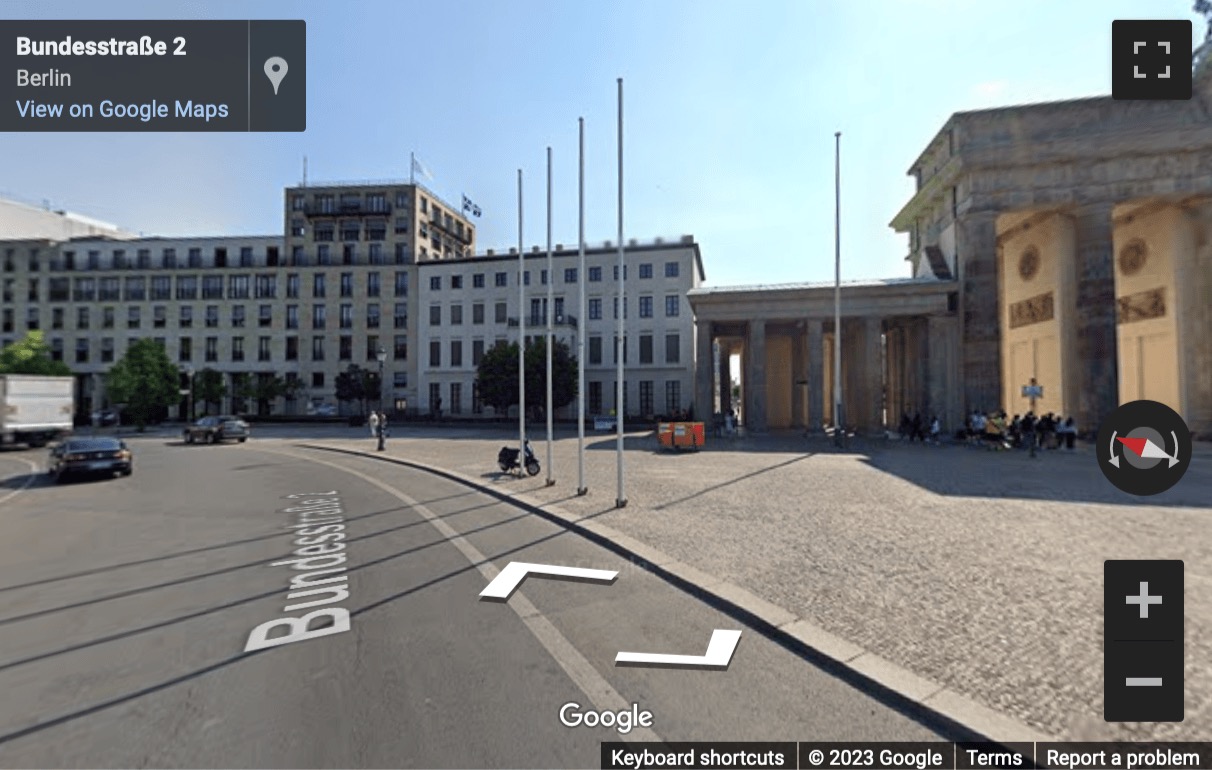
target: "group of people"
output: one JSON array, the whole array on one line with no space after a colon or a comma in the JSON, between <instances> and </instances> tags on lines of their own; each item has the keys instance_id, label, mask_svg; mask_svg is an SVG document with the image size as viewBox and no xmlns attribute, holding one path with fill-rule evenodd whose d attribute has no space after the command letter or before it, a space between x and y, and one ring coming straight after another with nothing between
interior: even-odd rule
<instances>
[{"instance_id":1,"label":"group of people","mask_svg":"<svg viewBox=\"0 0 1212 770\"><path fill-rule=\"evenodd\" d=\"M1031 412L1008 419L1005 411L987 413L975 409L965 420L965 433L969 444L975 446L985 445L989 450L1020 448L1059 449L1063 446L1068 450L1074 450L1076 445L1077 428L1073 417L1063 418L1050 412L1040 417Z\"/></svg>"},{"instance_id":2,"label":"group of people","mask_svg":"<svg viewBox=\"0 0 1212 770\"><path fill-rule=\"evenodd\" d=\"M920 413L915 413L911 419L907 412L903 412L900 420L899 432L902 439L907 438L911 443L919 439L924 443L931 443L938 444L940 440L941 422L936 415L931 417L928 422L924 421Z\"/></svg>"},{"instance_id":3,"label":"group of people","mask_svg":"<svg viewBox=\"0 0 1212 770\"><path fill-rule=\"evenodd\" d=\"M387 414L382 412L372 411L369 416L367 421L370 429L370 434L372 438L376 438L380 436L380 430L385 436L387 429Z\"/></svg>"}]
</instances>

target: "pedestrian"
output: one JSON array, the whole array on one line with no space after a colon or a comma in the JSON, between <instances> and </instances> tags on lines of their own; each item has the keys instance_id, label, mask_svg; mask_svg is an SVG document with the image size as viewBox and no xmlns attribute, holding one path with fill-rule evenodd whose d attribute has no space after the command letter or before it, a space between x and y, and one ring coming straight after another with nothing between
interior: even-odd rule
<instances>
[{"instance_id":1,"label":"pedestrian","mask_svg":"<svg viewBox=\"0 0 1212 770\"><path fill-rule=\"evenodd\" d=\"M1063 425L1064 433L1065 446L1067 450L1072 451L1075 449L1075 445L1077 434L1077 429L1073 417L1069 416L1065 421Z\"/></svg>"},{"instance_id":2,"label":"pedestrian","mask_svg":"<svg viewBox=\"0 0 1212 770\"><path fill-rule=\"evenodd\" d=\"M941 424L937 414L931 417L930 426L930 442L936 445L940 445Z\"/></svg>"},{"instance_id":3,"label":"pedestrian","mask_svg":"<svg viewBox=\"0 0 1212 770\"><path fill-rule=\"evenodd\" d=\"M376 437L379 423L379 417L377 411L371 411L368 420L371 438Z\"/></svg>"},{"instance_id":4,"label":"pedestrian","mask_svg":"<svg viewBox=\"0 0 1212 770\"><path fill-rule=\"evenodd\" d=\"M388 436L387 421L387 417L385 413L379 413L377 422L378 428L378 451L384 451L386 439Z\"/></svg>"}]
</instances>

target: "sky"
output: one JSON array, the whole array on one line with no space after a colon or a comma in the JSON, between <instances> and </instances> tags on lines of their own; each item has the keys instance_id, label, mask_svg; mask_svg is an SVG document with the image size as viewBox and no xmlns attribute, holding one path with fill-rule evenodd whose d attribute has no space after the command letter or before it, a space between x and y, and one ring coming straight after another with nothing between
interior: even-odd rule
<instances>
[{"instance_id":1,"label":"sky","mask_svg":"<svg viewBox=\"0 0 1212 770\"><path fill-rule=\"evenodd\" d=\"M151 236L282 234L283 187L301 183L305 155L311 181L408 179L411 151L434 173L427 185L457 207L465 194L484 212L477 222L479 250L517 244L517 169L524 173L524 233L527 246L547 244L546 147L553 147L552 243L574 245L577 239L577 119L586 124L586 240L591 244L617 239L617 78L624 79L624 234L642 241L692 234L700 245L708 286L834 279L835 131L841 136L841 243L843 280L908 276L907 239L887 225L914 192L907 170L954 111L1109 94L1111 22L1119 18L1192 18L1194 43L1203 39L1205 25L1188 0L808 0L725 2L714 0L352 0L348 2L229 2L0 0L0 16L11 19L304 19L307 23L307 131L299 133L64 133L0 135L0 196L86 214Z\"/></svg>"}]
</instances>

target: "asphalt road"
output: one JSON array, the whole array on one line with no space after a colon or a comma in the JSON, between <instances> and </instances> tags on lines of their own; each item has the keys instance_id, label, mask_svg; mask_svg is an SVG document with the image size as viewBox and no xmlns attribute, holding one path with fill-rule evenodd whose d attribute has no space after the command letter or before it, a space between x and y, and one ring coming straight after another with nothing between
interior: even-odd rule
<instances>
[{"instance_id":1,"label":"asphalt road","mask_svg":"<svg viewBox=\"0 0 1212 770\"><path fill-rule=\"evenodd\" d=\"M384 462L300 449L288 441L254 440L245 445L187 446L163 437L134 439L135 473L127 478L52 484L29 466L44 467L45 451L0 454L0 767L597 767L602 740L917 740L948 739L628 561L560 527L452 482ZM249 632L262 623L315 610L283 608L315 597L287 599L289 580L300 572L272 562L294 557L292 495L336 491L344 521L348 596L325 606L350 610L350 630L245 653ZM506 604L479 601L479 591L511 560L619 571L613 585L529 578ZM614 666L617 651L702 654L714 629L741 629L742 637L727 671ZM603 712L637 707L652 714L652 726L622 736L613 729L564 726L558 712L567 702Z\"/></svg>"}]
</instances>

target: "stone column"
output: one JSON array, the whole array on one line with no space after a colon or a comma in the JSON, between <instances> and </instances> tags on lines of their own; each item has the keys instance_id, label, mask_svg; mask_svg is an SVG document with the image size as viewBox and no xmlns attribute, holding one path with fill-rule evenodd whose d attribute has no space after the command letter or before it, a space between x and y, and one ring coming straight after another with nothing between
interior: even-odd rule
<instances>
[{"instance_id":1,"label":"stone column","mask_svg":"<svg viewBox=\"0 0 1212 770\"><path fill-rule=\"evenodd\" d=\"M960 385L958 361L958 319L953 316L931 316L926 319L926 330L928 366L928 397L923 414L923 420L929 420L931 416L938 416L944 433L952 433L963 425L964 406L960 401Z\"/></svg>"},{"instance_id":2,"label":"stone column","mask_svg":"<svg viewBox=\"0 0 1212 770\"><path fill-rule=\"evenodd\" d=\"M712 341L712 323L708 321L696 321L695 356L694 402L693 407L695 419L710 421L712 412L713 371L714 367Z\"/></svg>"},{"instance_id":3,"label":"stone column","mask_svg":"<svg viewBox=\"0 0 1212 770\"><path fill-rule=\"evenodd\" d=\"M806 416L807 355L806 345L807 341L806 329L797 328L793 335L792 350L792 427L803 429L807 427ZM800 326L805 325L801 322Z\"/></svg>"},{"instance_id":4,"label":"stone column","mask_svg":"<svg viewBox=\"0 0 1212 770\"><path fill-rule=\"evenodd\" d=\"M864 401L860 404L863 409L862 415L868 431L873 433L884 430L884 361L882 341L882 318L877 317L873 318L869 317L864 322L863 387Z\"/></svg>"},{"instance_id":5,"label":"stone column","mask_svg":"<svg viewBox=\"0 0 1212 770\"><path fill-rule=\"evenodd\" d=\"M825 383L823 325L821 320L808 320L806 330L807 346L808 412L806 425L813 430L821 430L825 422Z\"/></svg>"},{"instance_id":6,"label":"stone column","mask_svg":"<svg viewBox=\"0 0 1212 770\"><path fill-rule=\"evenodd\" d=\"M1077 374L1079 381L1076 419L1080 430L1095 431L1103 419L1118 406L1118 366L1112 218L1113 203L1099 203L1083 206L1073 213L1076 243L1077 315Z\"/></svg>"},{"instance_id":7,"label":"stone column","mask_svg":"<svg viewBox=\"0 0 1212 770\"><path fill-rule=\"evenodd\" d=\"M725 414L736 405L732 404L731 386L732 379L731 358L733 351L732 346L729 342L722 340L720 344L719 397L721 414Z\"/></svg>"},{"instance_id":8,"label":"stone column","mask_svg":"<svg viewBox=\"0 0 1212 770\"><path fill-rule=\"evenodd\" d=\"M1002 401L1000 346L999 288L996 234L997 211L980 211L962 215L956 223L956 245L959 279L961 369L964 392L962 400L968 408L994 409Z\"/></svg>"},{"instance_id":9,"label":"stone column","mask_svg":"<svg viewBox=\"0 0 1212 770\"><path fill-rule=\"evenodd\" d=\"M766 406L767 402L766 379L765 320L754 320L749 322L746 350L747 369L743 386L745 405L743 417L746 428L755 431L762 431L766 429Z\"/></svg>"}]
</instances>

